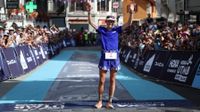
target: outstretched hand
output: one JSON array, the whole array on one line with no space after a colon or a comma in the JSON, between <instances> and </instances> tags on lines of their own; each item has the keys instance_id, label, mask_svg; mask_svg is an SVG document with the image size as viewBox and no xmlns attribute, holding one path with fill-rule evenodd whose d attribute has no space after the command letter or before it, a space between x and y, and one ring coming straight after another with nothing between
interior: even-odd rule
<instances>
[{"instance_id":1,"label":"outstretched hand","mask_svg":"<svg viewBox=\"0 0 200 112\"><path fill-rule=\"evenodd\" d=\"M87 0L84 5L85 5L85 7L86 11L90 12L91 10L92 9L90 0Z\"/></svg>"},{"instance_id":2,"label":"outstretched hand","mask_svg":"<svg viewBox=\"0 0 200 112\"><path fill-rule=\"evenodd\" d=\"M134 13L135 11L135 3L131 3L129 6L129 13Z\"/></svg>"}]
</instances>

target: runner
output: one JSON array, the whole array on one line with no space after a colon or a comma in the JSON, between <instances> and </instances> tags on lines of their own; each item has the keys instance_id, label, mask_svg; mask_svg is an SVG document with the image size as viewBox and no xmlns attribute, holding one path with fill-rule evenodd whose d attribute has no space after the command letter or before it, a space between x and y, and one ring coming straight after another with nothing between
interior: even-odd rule
<instances>
[{"instance_id":1,"label":"runner","mask_svg":"<svg viewBox=\"0 0 200 112\"><path fill-rule=\"evenodd\" d=\"M108 101L106 105L106 108L113 109L114 107L112 104L112 100L114 95L115 89L115 82L116 78L115 77L117 72L120 68L120 64L118 48L118 42L119 34L130 25L131 25L133 13L134 11L134 5L132 4L129 5L129 13L130 15L127 23L122 26L114 26L115 21L115 17L111 15L106 17L106 26L104 27L101 26L97 27L91 20L91 8L92 10L91 4L88 0L86 3L86 9L88 12L88 20L90 25L100 34L101 38L101 43L102 47L101 56L99 63L99 77L100 77L99 81L99 85L98 90L99 98L97 104L94 106L98 109L100 109L102 106L103 95L105 82L105 79L107 71L110 71L110 82L109 93L109 97Z\"/></svg>"}]
</instances>

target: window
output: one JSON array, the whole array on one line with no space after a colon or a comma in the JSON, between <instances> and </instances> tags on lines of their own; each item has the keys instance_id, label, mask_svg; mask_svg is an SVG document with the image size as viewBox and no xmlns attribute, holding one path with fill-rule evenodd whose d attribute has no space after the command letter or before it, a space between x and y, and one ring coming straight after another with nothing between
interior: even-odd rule
<instances>
[{"instance_id":1,"label":"window","mask_svg":"<svg viewBox=\"0 0 200 112\"><path fill-rule=\"evenodd\" d=\"M101 11L108 11L109 9L109 0L97 0L98 9L96 10Z\"/></svg>"},{"instance_id":2,"label":"window","mask_svg":"<svg viewBox=\"0 0 200 112\"><path fill-rule=\"evenodd\" d=\"M70 10L71 12L76 11L83 11L84 9L84 2L82 1L72 1L70 6Z\"/></svg>"}]
</instances>

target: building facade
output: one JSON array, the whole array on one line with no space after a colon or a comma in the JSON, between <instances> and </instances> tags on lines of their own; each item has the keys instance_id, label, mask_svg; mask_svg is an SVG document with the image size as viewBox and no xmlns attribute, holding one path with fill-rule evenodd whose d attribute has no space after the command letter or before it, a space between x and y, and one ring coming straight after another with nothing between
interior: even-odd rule
<instances>
[{"instance_id":1,"label":"building facade","mask_svg":"<svg viewBox=\"0 0 200 112\"><path fill-rule=\"evenodd\" d=\"M149 13L152 18L158 17L157 16L157 11L156 9L154 0L124 0L123 4L123 8L124 22L127 22L128 20L128 15L129 17L128 10L128 6L130 3L134 3L135 5L135 12L133 16L133 21L140 21L146 18Z\"/></svg>"},{"instance_id":2,"label":"building facade","mask_svg":"<svg viewBox=\"0 0 200 112\"><path fill-rule=\"evenodd\" d=\"M120 0L91 0L92 6L91 14L92 16L92 20L95 24L99 26L100 25L105 25L105 19L107 15L112 15L116 17L117 19L116 25L117 24L123 24L121 23L122 17L121 11L122 9L122 1ZM94 31L94 30L88 23L87 13L84 9L84 3L78 0L76 1L67 2L69 3L66 12L66 26L70 28L70 29L74 29L79 30L82 28L87 29L90 31Z\"/></svg>"}]
</instances>

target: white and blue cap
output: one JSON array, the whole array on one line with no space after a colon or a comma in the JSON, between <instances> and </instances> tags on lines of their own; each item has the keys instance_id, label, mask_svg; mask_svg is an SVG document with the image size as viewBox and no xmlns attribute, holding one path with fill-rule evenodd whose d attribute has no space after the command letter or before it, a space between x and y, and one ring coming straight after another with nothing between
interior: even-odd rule
<instances>
[{"instance_id":1,"label":"white and blue cap","mask_svg":"<svg viewBox=\"0 0 200 112\"><path fill-rule=\"evenodd\" d=\"M115 21L115 17L111 15L110 15L106 17L106 21Z\"/></svg>"}]
</instances>

